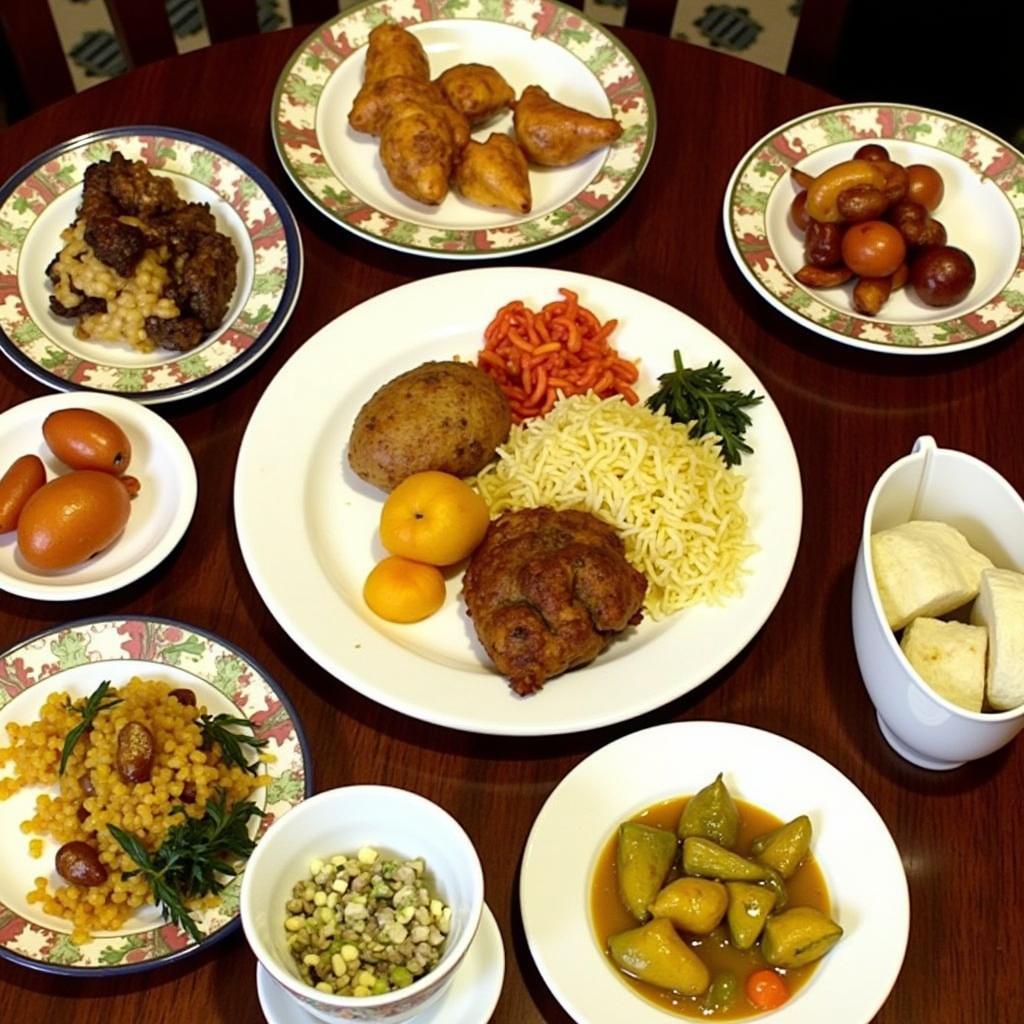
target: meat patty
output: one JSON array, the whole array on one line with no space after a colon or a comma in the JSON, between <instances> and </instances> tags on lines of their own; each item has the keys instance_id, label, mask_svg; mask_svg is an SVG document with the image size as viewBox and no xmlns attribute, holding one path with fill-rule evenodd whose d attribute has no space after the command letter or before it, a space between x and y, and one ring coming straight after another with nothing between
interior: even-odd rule
<instances>
[{"instance_id":1,"label":"meat patty","mask_svg":"<svg viewBox=\"0 0 1024 1024\"><path fill-rule=\"evenodd\" d=\"M546 680L595 659L610 643L616 634L642 620L641 608L647 586L646 578L626 561L623 542L614 529L588 513L540 508L506 512L492 523L481 545L475 550L464 577L463 591L468 611L483 647L515 692L524 696L538 691Z\"/></svg>"},{"instance_id":2,"label":"meat patty","mask_svg":"<svg viewBox=\"0 0 1024 1024\"><path fill-rule=\"evenodd\" d=\"M493 459L496 448L508 438L511 422L507 400L495 381L472 364L456 362L428 362L393 379L374 393L357 415L349 442L348 457L353 471L366 481L389 492L413 472L436 470L463 477L477 473Z\"/></svg>"}]
</instances>

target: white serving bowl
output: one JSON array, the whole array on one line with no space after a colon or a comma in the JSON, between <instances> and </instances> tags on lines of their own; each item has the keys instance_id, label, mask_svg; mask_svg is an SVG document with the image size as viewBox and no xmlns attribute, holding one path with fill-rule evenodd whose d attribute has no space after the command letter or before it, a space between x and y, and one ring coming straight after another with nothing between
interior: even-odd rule
<instances>
[{"instance_id":1,"label":"white serving bowl","mask_svg":"<svg viewBox=\"0 0 1024 1024\"><path fill-rule=\"evenodd\" d=\"M305 801L270 827L248 861L241 891L241 917L247 941L263 967L316 1017L327 1022L342 1020L399 1024L422 1012L442 995L454 976L478 929L484 903L483 874L473 843L455 819L431 801L407 790L381 786L352 786L326 791ZM366 845L407 859L422 857L441 897L452 909L452 927L440 964L409 987L379 996L345 997L321 993L300 978L286 944L286 905L295 882L307 877L310 860L354 853Z\"/></svg>"},{"instance_id":2,"label":"white serving bowl","mask_svg":"<svg viewBox=\"0 0 1024 1024\"><path fill-rule=\"evenodd\" d=\"M974 548L988 556L997 567L1024 571L1024 502L1014 488L989 465L963 452L937 447L933 437L918 437L911 453L892 464L877 481L866 506L852 592L852 616L855 647L860 670L886 740L900 755L918 766L935 770L951 769L989 754L1006 744L1024 727L1024 706L997 713L967 711L937 694L907 661L884 615L875 580L870 540L873 533L913 520L936 520L958 528Z\"/></svg>"}]
</instances>

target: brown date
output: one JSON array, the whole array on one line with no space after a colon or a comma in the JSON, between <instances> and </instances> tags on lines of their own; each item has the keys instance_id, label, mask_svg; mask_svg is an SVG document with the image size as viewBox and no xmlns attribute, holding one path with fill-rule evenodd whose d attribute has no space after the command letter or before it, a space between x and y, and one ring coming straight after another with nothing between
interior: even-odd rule
<instances>
[{"instance_id":1,"label":"brown date","mask_svg":"<svg viewBox=\"0 0 1024 1024\"><path fill-rule=\"evenodd\" d=\"M187 780L183 785L182 792L180 796L181 803L188 805L192 804L196 801L197 794L196 783L192 780Z\"/></svg>"},{"instance_id":2,"label":"brown date","mask_svg":"<svg viewBox=\"0 0 1024 1024\"><path fill-rule=\"evenodd\" d=\"M917 245L920 237L929 218L927 210L920 204L911 200L904 199L891 207L888 213L888 219L897 229L903 237L908 246Z\"/></svg>"},{"instance_id":3,"label":"brown date","mask_svg":"<svg viewBox=\"0 0 1024 1024\"><path fill-rule=\"evenodd\" d=\"M922 227L917 244L923 246L942 246L946 244L947 238L947 234L945 229L941 222L929 217Z\"/></svg>"},{"instance_id":4,"label":"brown date","mask_svg":"<svg viewBox=\"0 0 1024 1024\"><path fill-rule=\"evenodd\" d=\"M861 277L853 289L853 304L858 313L868 316L873 316L877 315L891 294L893 278L891 276L881 278Z\"/></svg>"},{"instance_id":5,"label":"brown date","mask_svg":"<svg viewBox=\"0 0 1024 1024\"><path fill-rule=\"evenodd\" d=\"M806 286L816 288L832 287L844 284L852 278L853 272L844 266L833 268L823 268L810 265L806 265L799 270L794 275L797 281Z\"/></svg>"},{"instance_id":6,"label":"brown date","mask_svg":"<svg viewBox=\"0 0 1024 1024\"><path fill-rule=\"evenodd\" d=\"M196 706L197 700L194 691L187 688L177 688L170 691L168 695L179 703L186 706Z\"/></svg>"},{"instance_id":7,"label":"brown date","mask_svg":"<svg viewBox=\"0 0 1024 1024\"><path fill-rule=\"evenodd\" d=\"M885 147L876 143L862 145L855 153L853 158L871 161L889 160L889 153Z\"/></svg>"},{"instance_id":8,"label":"brown date","mask_svg":"<svg viewBox=\"0 0 1024 1024\"><path fill-rule=\"evenodd\" d=\"M86 796L94 796L96 791L90 775L87 771L79 777L79 786L82 792Z\"/></svg>"},{"instance_id":9,"label":"brown date","mask_svg":"<svg viewBox=\"0 0 1024 1024\"><path fill-rule=\"evenodd\" d=\"M891 278L891 290L896 291L904 287L909 277L909 269L907 264L903 262Z\"/></svg>"},{"instance_id":10,"label":"brown date","mask_svg":"<svg viewBox=\"0 0 1024 1024\"><path fill-rule=\"evenodd\" d=\"M83 841L71 841L58 848L55 859L56 870L65 880L73 884L86 887L99 885L106 881L108 876L107 868L100 861L98 851Z\"/></svg>"},{"instance_id":11,"label":"brown date","mask_svg":"<svg viewBox=\"0 0 1024 1024\"><path fill-rule=\"evenodd\" d=\"M943 307L954 305L966 296L975 283L976 274L973 262L967 252L951 246L930 246L921 250L910 266L910 282L921 301L930 306Z\"/></svg>"},{"instance_id":12,"label":"brown date","mask_svg":"<svg viewBox=\"0 0 1024 1024\"><path fill-rule=\"evenodd\" d=\"M796 194L790 206L790 216L795 226L801 231L805 231L812 220L806 210L806 205L807 193L805 189Z\"/></svg>"},{"instance_id":13,"label":"brown date","mask_svg":"<svg viewBox=\"0 0 1024 1024\"><path fill-rule=\"evenodd\" d=\"M877 160L876 165L882 172L884 179L882 190L889 204L899 202L907 196L908 186L908 176L906 170L900 165L888 160Z\"/></svg>"},{"instance_id":14,"label":"brown date","mask_svg":"<svg viewBox=\"0 0 1024 1024\"><path fill-rule=\"evenodd\" d=\"M881 190L865 185L859 185L846 190L839 194L837 204L841 216L844 221L856 223L880 218L890 203Z\"/></svg>"},{"instance_id":15,"label":"brown date","mask_svg":"<svg viewBox=\"0 0 1024 1024\"><path fill-rule=\"evenodd\" d=\"M838 223L827 223L812 221L806 230L804 249L806 261L811 265L824 268L836 266L842 259L842 241L843 231Z\"/></svg>"},{"instance_id":16,"label":"brown date","mask_svg":"<svg viewBox=\"0 0 1024 1024\"><path fill-rule=\"evenodd\" d=\"M148 728L140 723L132 721L123 726L117 735L116 765L119 773L126 782L139 783L148 781L151 776L155 751L154 739Z\"/></svg>"}]
</instances>

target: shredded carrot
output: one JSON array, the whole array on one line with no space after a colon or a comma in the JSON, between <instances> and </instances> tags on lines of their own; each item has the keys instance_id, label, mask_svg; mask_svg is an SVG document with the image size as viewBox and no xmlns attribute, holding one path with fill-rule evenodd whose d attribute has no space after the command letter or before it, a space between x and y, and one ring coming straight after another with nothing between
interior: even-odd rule
<instances>
[{"instance_id":1,"label":"shredded carrot","mask_svg":"<svg viewBox=\"0 0 1024 1024\"><path fill-rule=\"evenodd\" d=\"M508 399L513 421L519 423L528 418L549 412L560 395L567 397L593 390L602 398L620 395L631 405L639 401L632 386L640 374L635 364L621 357L608 341L619 321L612 319L602 325L593 312L580 306L576 292L562 287L559 291L563 299L546 304L539 313L528 309L522 301L514 301L502 306L484 332L484 347L479 354L478 366L496 381Z\"/></svg>"}]
</instances>

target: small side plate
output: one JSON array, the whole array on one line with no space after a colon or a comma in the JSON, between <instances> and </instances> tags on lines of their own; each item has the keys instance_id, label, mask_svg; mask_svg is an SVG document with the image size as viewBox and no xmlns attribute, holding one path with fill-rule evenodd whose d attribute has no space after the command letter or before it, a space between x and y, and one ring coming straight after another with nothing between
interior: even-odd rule
<instances>
[{"instance_id":1,"label":"small side plate","mask_svg":"<svg viewBox=\"0 0 1024 1024\"><path fill-rule=\"evenodd\" d=\"M45 464L48 480L72 471L53 455L43 438L42 425L49 413L66 408L87 408L108 416L124 429L132 445L132 458L127 473L140 479L141 491L132 501L128 522L122 534L102 552L83 563L64 570L48 572L31 568L18 551L16 533L0 534L0 589L23 597L53 601L80 600L112 592L142 577L166 558L184 534L194 512L197 494L197 480L191 453L179 434L160 416L144 406L121 397L88 392L44 396L24 402L0 414L0 474L22 455L35 453Z\"/></svg>"}]
</instances>

